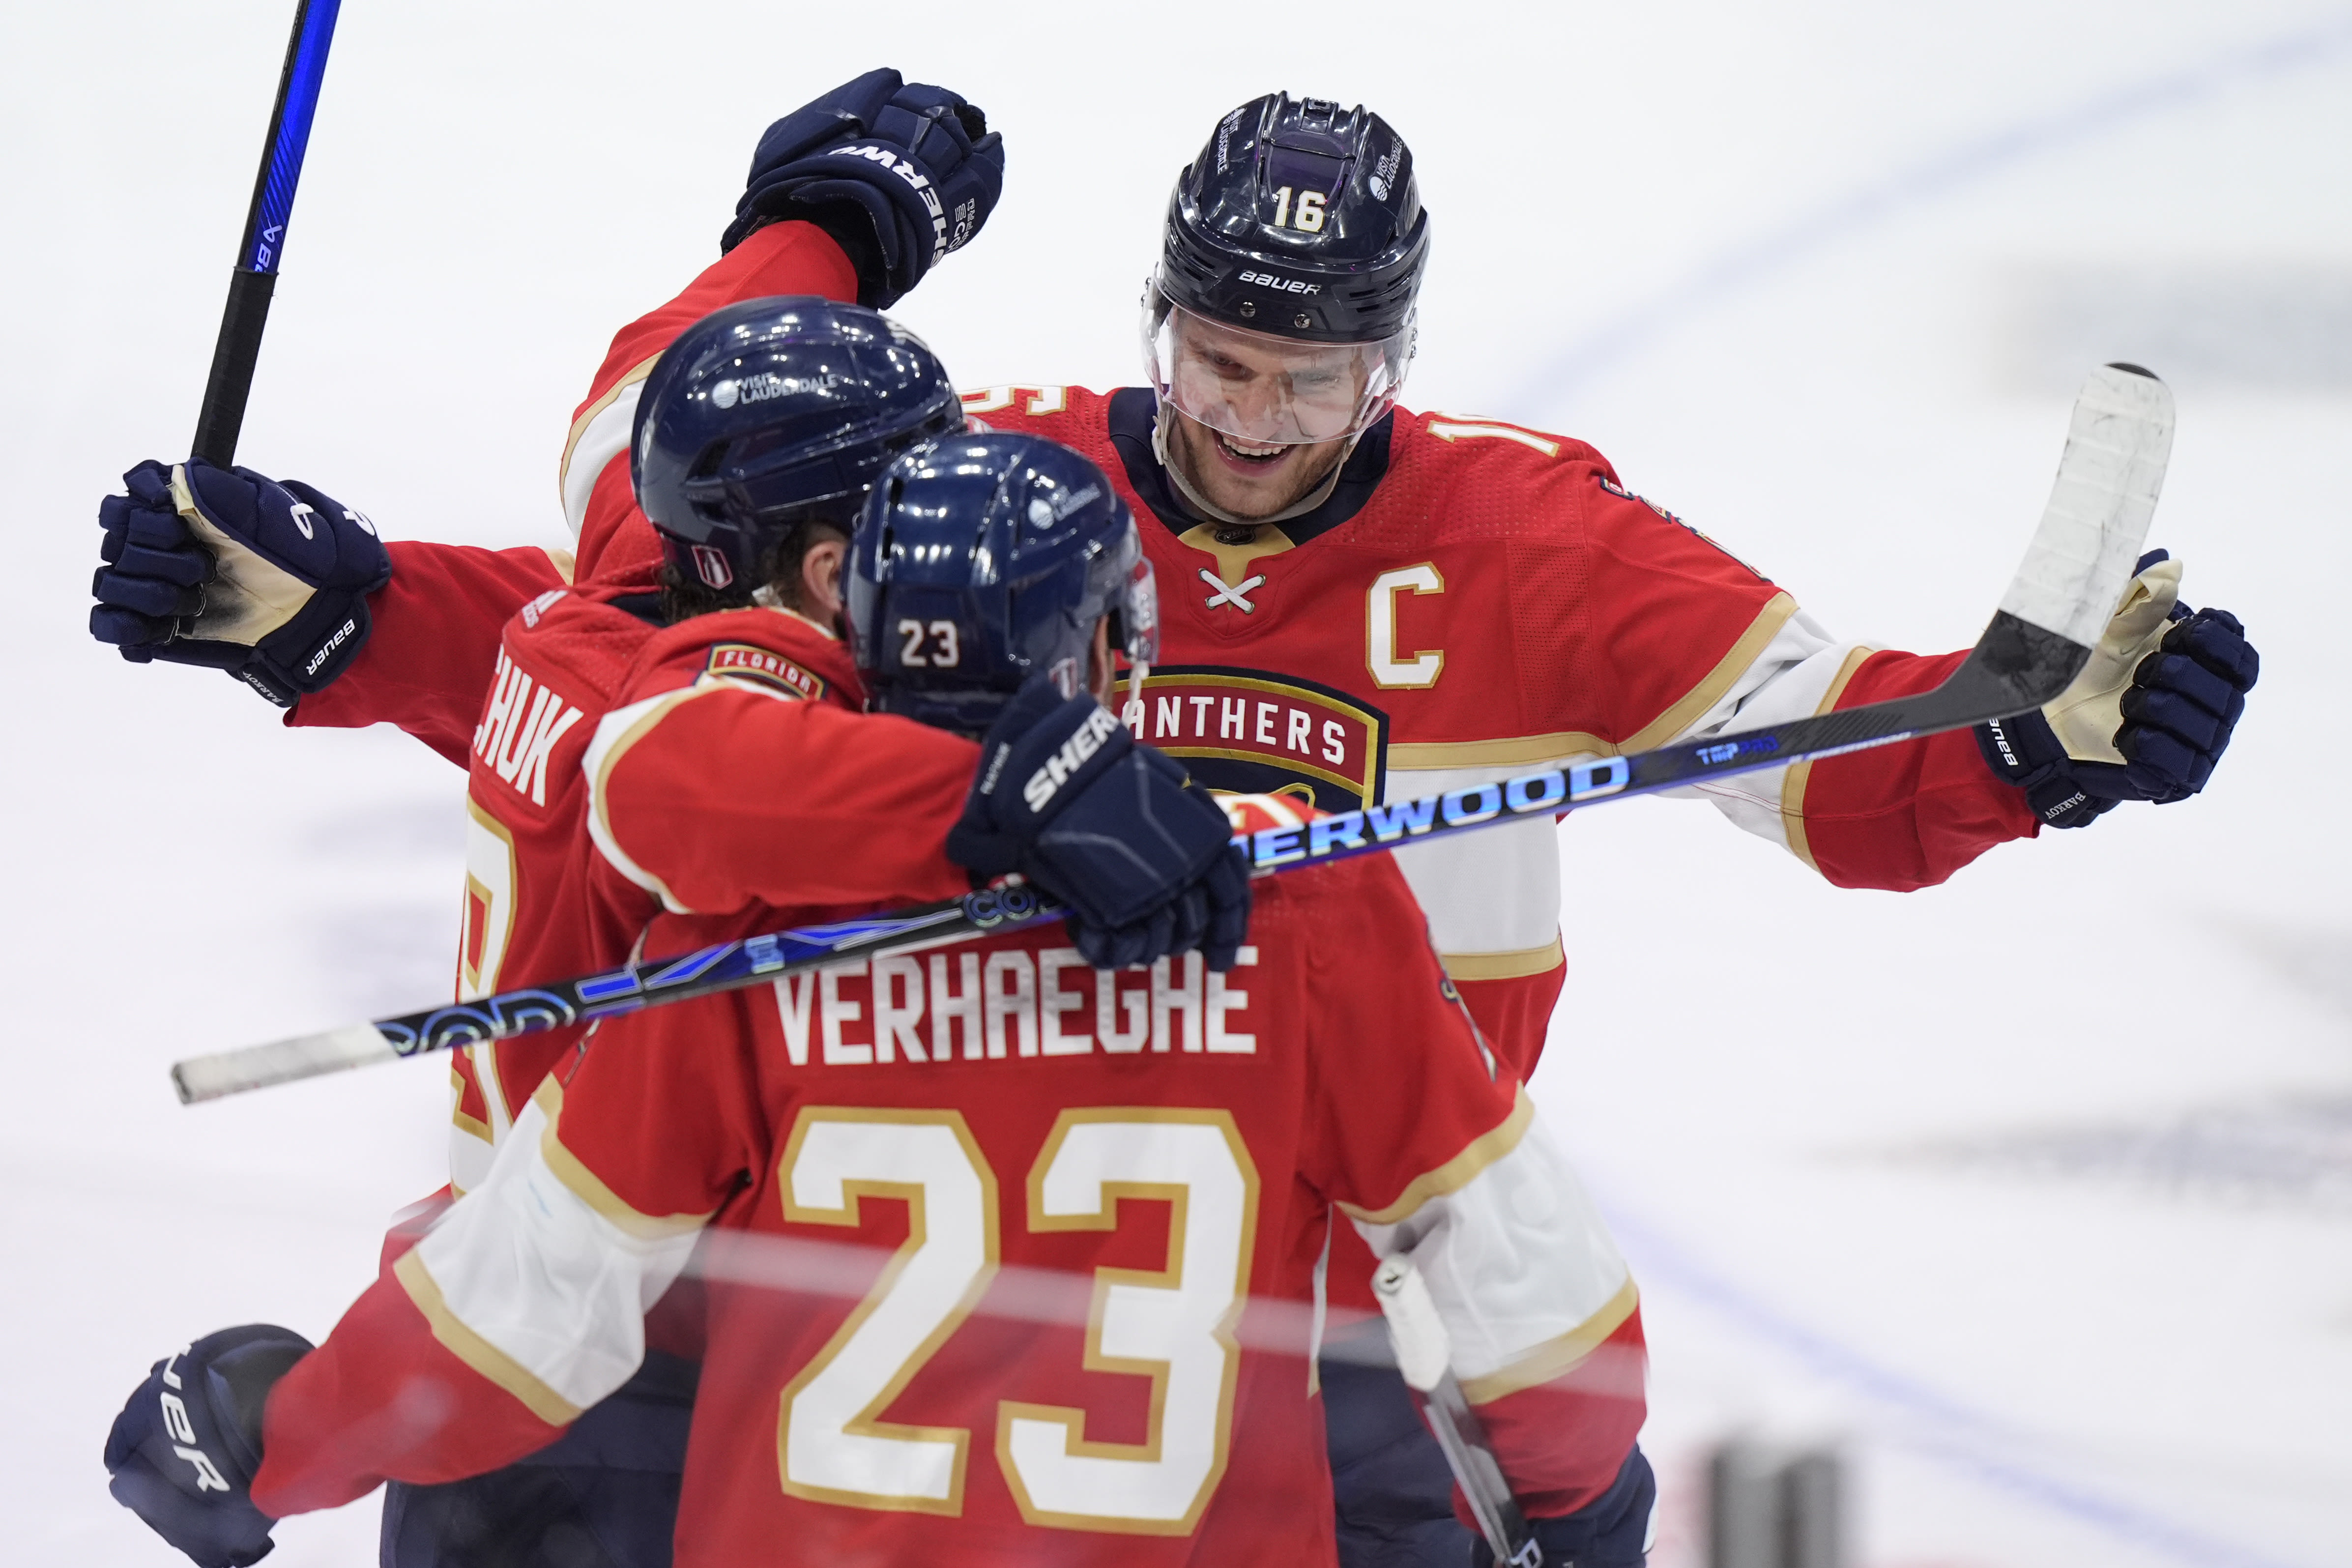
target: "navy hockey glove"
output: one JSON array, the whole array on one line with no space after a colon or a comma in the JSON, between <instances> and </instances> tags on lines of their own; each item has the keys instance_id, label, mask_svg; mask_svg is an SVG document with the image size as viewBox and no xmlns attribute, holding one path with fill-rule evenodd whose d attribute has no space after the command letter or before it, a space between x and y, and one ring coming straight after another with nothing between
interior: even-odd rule
<instances>
[{"instance_id":1,"label":"navy hockey glove","mask_svg":"<svg viewBox=\"0 0 2352 1568\"><path fill-rule=\"evenodd\" d=\"M1251 896L1246 868L1223 809L1163 752L1137 743L1122 723L1089 696L1065 700L1048 679L1036 676L1014 697L983 739L981 766L961 817L947 837L948 857L984 879L1018 871L1070 906L1073 944L1097 969L1124 968L1198 948L1212 970L1230 970L1246 932Z\"/></svg>"},{"instance_id":2,"label":"navy hockey glove","mask_svg":"<svg viewBox=\"0 0 2352 1568\"><path fill-rule=\"evenodd\" d=\"M721 237L722 254L767 222L794 217L818 223L840 243L859 274L861 304L887 310L946 255L968 242L982 227L1001 195L1003 167L1002 135L987 132L984 113L950 90L922 84L904 84L897 70L868 71L772 124L759 143L735 219Z\"/></svg>"},{"instance_id":3,"label":"navy hockey glove","mask_svg":"<svg viewBox=\"0 0 2352 1568\"><path fill-rule=\"evenodd\" d=\"M1601 1497L1571 1515L1528 1521L1547 1565L1568 1565L1571 1568L1642 1568L1647 1559L1656 1493L1654 1476L1645 1457L1637 1447L1632 1450L1612 1484ZM1483 1537L1475 1542L1472 1553L1473 1568L1494 1568L1495 1557Z\"/></svg>"},{"instance_id":4,"label":"navy hockey glove","mask_svg":"<svg viewBox=\"0 0 2352 1568\"><path fill-rule=\"evenodd\" d=\"M273 1325L258 1324L223 1330L156 1363L114 1422L103 1453L112 1496L202 1568L246 1568L270 1552L273 1520L253 1506L249 1489L262 1460L262 1413L269 1392L295 1362L315 1347L299 1334Z\"/></svg>"},{"instance_id":5,"label":"navy hockey glove","mask_svg":"<svg viewBox=\"0 0 2352 1568\"><path fill-rule=\"evenodd\" d=\"M2123 801L2179 802L2202 790L2229 742L2259 672L2259 658L2234 616L2212 608L2192 613L2178 602L2179 566L2159 550L2141 558L2138 575L2088 666L2065 694L2039 710L1979 728L1981 752L1995 772L2024 790L2037 816L2054 828L2083 826Z\"/></svg>"},{"instance_id":6,"label":"navy hockey glove","mask_svg":"<svg viewBox=\"0 0 2352 1568\"><path fill-rule=\"evenodd\" d=\"M91 635L136 663L157 659L226 669L282 708L333 681L356 657L371 632L366 596L390 580L391 560L367 518L299 481L275 481L244 467L223 469L194 458L181 466L145 461L124 475L127 494L104 497L100 512L102 562L92 584Z\"/></svg>"}]
</instances>

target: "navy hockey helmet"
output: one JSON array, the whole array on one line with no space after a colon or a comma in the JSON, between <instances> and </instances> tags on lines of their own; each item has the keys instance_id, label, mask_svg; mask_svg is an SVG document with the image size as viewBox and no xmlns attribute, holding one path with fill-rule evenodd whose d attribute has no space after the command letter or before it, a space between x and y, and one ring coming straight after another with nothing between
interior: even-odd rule
<instances>
[{"instance_id":1,"label":"navy hockey helmet","mask_svg":"<svg viewBox=\"0 0 2352 1568\"><path fill-rule=\"evenodd\" d=\"M1160 395L1200 421L1244 439L1286 442L1334 439L1367 428L1394 403L1413 353L1417 293L1429 253L1429 216L1421 204L1410 151L1391 127L1362 107L1342 111L1336 102L1271 93L1234 110L1175 184L1164 229L1161 259L1146 290L1143 326L1148 370ZM1249 396L1231 387L1236 362L1262 373ZM1271 375L1279 406L1267 405Z\"/></svg>"},{"instance_id":2,"label":"navy hockey helmet","mask_svg":"<svg viewBox=\"0 0 2352 1568\"><path fill-rule=\"evenodd\" d=\"M813 516L848 529L872 478L909 445L961 428L965 422L957 394L935 355L914 335L875 310L813 297L772 297L740 302L708 315L681 332L651 371L638 403L630 453L636 497L680 574L715 590L755 588L762 553Z\"/></svg>"},{"instance_id":3,"label":"navy hockey helmet","mask_svg":"<svg viewBox=\"0 0 2352 1568\"><path fill-rule=\"evenodd\" d=\"M1027 677L1045 671L1071 696L1085 689L1097 624L1109 616L1111 646L1126 657L1139 681L1157 655L1158 613L1152 574L1129 509L1094 463L1067 447L1031 435L982 431L927 444L900 456L877 479L858 519L850 551L845 595L850 643L874 709L973 735L982 732Z\"/></svg>"}]
</instances>

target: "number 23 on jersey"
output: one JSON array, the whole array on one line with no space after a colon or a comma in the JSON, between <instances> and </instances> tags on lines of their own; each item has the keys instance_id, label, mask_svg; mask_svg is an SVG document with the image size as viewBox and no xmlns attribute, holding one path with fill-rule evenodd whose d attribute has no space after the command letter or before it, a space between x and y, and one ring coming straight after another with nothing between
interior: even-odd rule
<instances>
[{"instance_id":1,"label":"number 23 on jersey","mask_svg":"<svg viewBox=\"0 0 2352 1568\"><path fill-rule=\"evenodd\" d=\"M1150 1378L1154 1384L1150 1431L1139 1445L1088 1440L1085 1409L999 1401L994 1457L1025 1521L1064 1529L1182 1535L1193 1529L1225 1468L1239 1353L1234 1330L1247 1294L1259 1189L1257 1173L1227 1111L1147 1107L1065 1110L1026 1174L1025 1223L1030 1232L1115 1230L1122 1197L1170 1203L1168 1258L1161 1271L1097 1268L1084 1356L1086 1369ZM878 1419L978 1306L1001 1262L998 1178L957 1111L814 1106L802 1110L779 1164L785 1217L794 1223L856 1226L864 1197L904 1200L908 1235L862 1301L783 1391L778 1438L784 1491L810 1500L882 1510L961 1514L971 1436L967 1428L909 1426Z\"/></svg>"}]
</instances>

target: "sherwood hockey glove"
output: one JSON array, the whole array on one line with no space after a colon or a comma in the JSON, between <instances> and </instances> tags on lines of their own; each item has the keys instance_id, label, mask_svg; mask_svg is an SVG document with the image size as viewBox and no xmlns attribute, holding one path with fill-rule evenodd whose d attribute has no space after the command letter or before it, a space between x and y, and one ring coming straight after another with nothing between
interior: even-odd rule
<instances>
[{"instance_id":1,"label":"sherwood hockey glove","mask_svg":"<svg viewBox=\"0 0 2352 1568\"><path fill-rule=\"evenodd\" d=\"M1995 773L2023 789L2037 816L2053 827L2081 827L2125 800L2172 804L2201 791L2228 744L2259 672L2259 658L2234 616L2212 608L2192 613L2178 602L2180 565L2158 550L2140 559L2137 575L2085 668L2065 693L2042 710L1978 729L1979 748Z\"/></svg>"},{"instance_id":2,"label":"sherwood hockey glove","mask_svg":"<svg viewBox=\"0 0 2352 1568\"><path fill-rule=\"evenodd\" d=\"M273 1521L251 1503L250 1485L261 1464L262 1412L270 1391L294 1363L315 1347L299 1334L273 1325L257 1324L220 1331L155 1364L112 1426L103 1454L112 1496L202 1568L246 1568L270 1552Z\"/></svg>"},{"instance_id":3,"label":"sherwood hockey glove","mask_svg":"<svg viewBox=\"0 0 2352 1568\"><path fill-rule=\"evenodd\" d=\"M1091 697L1064 699L1047 678L1036 677L1011 701L983 739L981 765L963 814L946 839L948 857L984 879L1018 871L1070 906L1073 945L1092 967L1108 970L1150 963L1161 956L1199 948L1213 971L1230 971L1245 935L1251 899L1246 868L1225 815L1205 790L1191 784L1181 766L1153 748L1139 745L1121 723Z\"/></svg>"},{"instance_id":4,"label":"sherwood hockey glove","mask_svg":"<svg viewBox=\"0 0 2352 1568\"><path fill-rule=\"evenodd\" d=\"M819 224L842 246L860 277L859 303L886 310L914 287L929 269L979 232L1001 195L1004 162L1001 134L988 132L984 113L950 90L922 84L904 84L897 70L868 71L772 124L758 144L735 219L721 237L722 254L766 222L796 217Z\"/></svg>"},{"instance_id":5,"label":"sherwood hockey glove","mask_svg":"<svg viewBox=\"0 0 2352 1568\"><path fill-rule=\"evenodd\" d=\"M244 680L282 709L329 684L347 668L366 642L371 627L366 596L390 580L391 560L367 518L299 481L275 481L244 467L223 469L194 458L176 467L146 461L124 474L127 493L101 500L102 561L92 584L91 635L135 663L155 659L221 668Z\"/></svg>"}]
</instances>

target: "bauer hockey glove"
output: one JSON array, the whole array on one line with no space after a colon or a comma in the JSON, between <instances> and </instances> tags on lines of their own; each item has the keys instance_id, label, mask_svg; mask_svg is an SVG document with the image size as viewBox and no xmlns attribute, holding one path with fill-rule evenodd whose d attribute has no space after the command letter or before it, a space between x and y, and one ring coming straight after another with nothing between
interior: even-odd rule
<instances>
[{"instance_id":1,"label":"bauer hockey glove","mask_svg":"<svg viewBox=\"0 0 2352 1568\"><path fill-rule=\"evenodd\" d=\"M315 1347L299 1334L273 1325L257 1324L218 1331L154 1365L112 1426L103 1454L112 1496L202 1568L246 1568L270 1552L274 1521L253 1505L249 1489L262 1459L262 1413L271 1389L293 1364Z\"/></svg>"},{"instance_id":2,"label":"bauer hockey glove","mask_svg":"<svg viewBox=\"0 0 2352 1568\"><path fill-rule=\"evenodd\" d=\"M947 837L947 856L983 879L1018 871L1068 905L1073 945L1097 969L1128 968L1198 947L1213 970L1231 970L1245 934L1251 897L1246 868L1224 813L1171 758L1134 741L1125 726L1091 697L1066 699L1042 675L1028 681L983 737L981 765L961 817Z\"/></svg>"},{"instance_id":3,"label":"bauer hockey glove","mask_svg":"<svg viewBox=\"0 0 2352 1568\"><path fill-rule=\"evenodd\" d=\"M2210 608L2194 613L2178 602L2180 564L2157 550L2140 559L2137 574L2086 668L2063 695L2036 711L1979 727L1979 746L1994 772L2024 790L2036 816L2053 828L2083 826L2124 800L2171 804L2201 791L2229 742L2259 672L2259 658L2234 616Z\"/></svg>"},{"instance_id":4,"label":"bauer hockey glove","mask_svg":"<svg viewBox=\"0 0 2352 1568\"><path fill-rule=\"evenodd\" d=\"M356 658L371 632L366 595L383 586L391 575L391 559L366 517L299 481L275 481L243 467L224 469L194 458L180 466L146 461L124 474L127 493L101 500L102 562L92 584L91 635L137 663L155 659L227 669L282 709L332 682Z\"/></svg>"},{"instance_id":5,"label":"bauer hockey glove","mask_svg":"<svg viewBox=\"0 0 2352 1568\"><path fill-rule=\"evenodd\" d=\"M758 144L735 219L721 237L722 254L764 223L794 217L819 224L840 243L860 277L859 303L886 310L916 285L930 268L977 234L1000 197L1004 163L1001 134L988 132L984 113L950 90L922 84L904 84L897 70L868 71L772 124Z\"/></svg>"}]
</instances>

